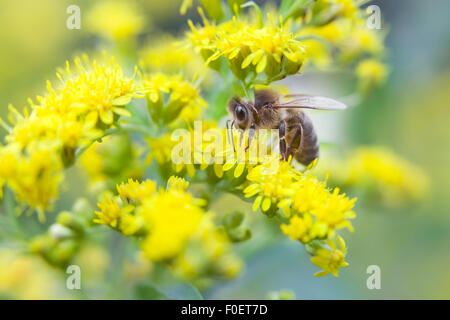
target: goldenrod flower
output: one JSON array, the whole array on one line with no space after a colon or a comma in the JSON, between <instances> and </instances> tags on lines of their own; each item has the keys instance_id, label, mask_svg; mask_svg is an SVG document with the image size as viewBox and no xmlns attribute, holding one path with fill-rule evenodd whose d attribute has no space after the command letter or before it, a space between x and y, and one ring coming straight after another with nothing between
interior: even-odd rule
<instances>
[{"instance_id":1,"label":"goldenrod flower","mask_svg":"<svg viewBox=\"0 0 450 320\"><path fill-rule=\"evenodd\" d=\"M188 81L183 80L181 76L169 76L159 73L144 78L144 87L147 93L147 98L148 108L153 120L157 123L169 124L179 117L187 122L193 122L207 105L201 96L198 89Z\"/></svg>"},{"instance_id":2,"label":"goldenrod flower","mask_svg":"<svg viewBox=\"0 0 450 320\"><path fill-rule=\"evenodd\" d=\"M240 21L226 22L217 26L209 22L203 15L204 27L195 27L190 21L191 32L188 36L193 46L200 52L207 63L216 68L214 62L224 56L231 70L238 79L252 82L258 80L267 84L273 81L281 79L288 75L297 73L302 67L305 57L305 47L301 42L296 40L294 34L290 32L287 27L282 24L278 27L272 22L265 26L256 26Z\"/></svg>"},{"instance_id":3,"label":"goldenrod flower","mask_svg":"<svg viewBox=\"0 0 450 320\"><path fill-rule=\"evenodd\" d=\"M352 231L353 229L349 220L354 218L355 214L352 210L356 199L349 200L345 194L340 194L337 188L332 192L326 187L325 183L319 181L315 178L308 175L300 178L290 187L293 191L291 196L281 201L278 205L289 216L294 215L290 220L289 225L282 226L282 231L293 239L306 243L312 240L333 237L335 230L345 227ZM294 216L299 214L299 217Z\"/></svg>"},{"instance_id":4,"label":"goldenrod flower","mask_svg":"<svg viewBox=\"0 0 450 320\"><path fill-rule=\"evenodd\" d=\"M429 185L429 180L426 174L420 168L399 156L394 153L385 147L379 146L362 146L343 156L334 156L331 158L324 157L314 171L316 175L325 176L331 172L337 172L330 176L330 183L337 186L347 189L352 188L356 188L360 190L365 190L367 194L378 200L382 200L383 204L392 207L397 207L403 205L408 201L421 199L426 195Z\"/></svg>"},{"instance_id":5,"label":"goldenrod flower","mask_svg":"<svg viewBox=\"0 0 450 320\"><path fill-rule=\"evenodd\" d=\"M372 88L380 85L384 83L388 75L389 71L386 65L376 60L372 59L365 59L359 63L356 69L356 74L360 83L360 87L361 91L366 92Z\"/></svg>"},{"instance_id":6,"label":"goldenrod flower","mask_svg":"<svg viewBox=\"0 0 450 320\"><path fill-rule=\"evenodd\" d=\"M192 78L202 72L202 76L207 69L206 69L202 60L191 47L186 46L183 39L176 39L168 35L166 35L158 39L150 41L139 54L140 58L140 64L147 72L163 72L166 74L182 74L187 77Z\"/></svg>"},{"instance_id":7,"label":"goldenrod flower","mask_svg":"<svg viewBox=\"0 0 450 320\"><path fill-rule=\"evenodd\" d=\"M229 240L225 233L214 225L212 214L205 212L203 208L205 201L195 198L185 190L189 185L184 179L172 176L169 180L167 190L161 189L156 192L154 181L146 180L140 183L132 180L117 186L120 195L113 198L108 196L98 204L101 211L96 211L97 217L94 221L98 223L105 224L119 231L126 236L139 236L139 243L143 253L147 259L156 262L165 262L180 276L187 279L199 279L209 274L230 278L236 275L241 269L241 261L232 253Z\"/></svg>"},{"instance_id":8,"label":"goldenrod flower","mask_svg":"<svg viewBox=\"0 0 450 320\"><path fill-rule=\"evenodd\" d=\"M98 218L94 219L94 222L106 225L115 229L120 228L120 221L122 217L129 214L134 210L134 206L128 205L122 206L120 199L116 198L112 198L108 195L106 195L104 200L99 202L98 206L101 210L95 212Z\"/></svg>"},{"instance_id":9,"label":"goldenrod flower","mask_svg":"<svg viewBox=\"0 0 450 320\"><path fill-rule=\"evenodd\" d=\"M167 185L167 189L172 189L172 188L180 190L186 190L189 186L189 182L182 178L174 176L171 176L168 181Z\"/></svg>"},{"instance_id":10,"label":"goldenrod flower","mask_svg":"<svg viewBox=\"0 0 450 320\"><path fill-rule=\"evenodd\" d=\"M56 270L52 269L36 256L24 255L17 251L3 248L0 252L0 293L2 298L31 300L36 299L55 299L68 298L67 294L67 290L60 285L61 281L64 281L63 277L60 277Z\"/></svg>"},{"instance_id":11,"label":"goldenrod flower","mask_svg":"<svg viewBox=\"0 0 450 320\"><path fill-rule=\"evenodd\" d=\"M92 32L100 35L111 40L126 40L131 37L136 36L143 28L145 24L145 17L141 14L133 1L105 0L107 1L100 1L88 12L87 19L87 28Z\"/></svg>"},{"instance_id":12,"label":"goldenrod flower","mask_svg":"<svg viewBox=\"0 0 450 320\"><path fill-rule=\"evenodd\" d=\"M310 242L315 239L322 239L326 236L327 228L326 224L324 223L315 222L311 215L312 214L304 214L303 217L295 215L291 218L288 225L285 224L281 225L281 230L293 240L297 240L305 244Z\"/></svg>"},{"instance_id":13,"label":"goldenrod flower","mask_svg":"<svg viewBox=\"0 0 450 320\"><path fill-rule=\"evenodd\" d=\"M321 1L327 7L331 7L333 6L337 8L336 12L335 14L344 18L353 19L357 17L359 15L361 15L362 11L359 7L360 5L360 1L352 0L319 0L319 6Z\"/></svg>"},{"instance_id":14,"label":"goldenrod flower","mask_svg":"<svg viewBox=\"0 0 450 320\"><path fill-rule=\"evenodd\" d=\"M0 176L16 194L19 200L27 203L32 207L37 209L41 220L44 218L44 210L58 197L58 187L63 178L62 169L63 165L60 158L54 153L52 149L32 150L24 152L15 144L0 147Z\"/></svg>"},{"instance_id":15,"label":"goldenrod flower","mask_svg":"<svg viewBox=\"0 0 450 320\"><path fill-rule=\"evenodd\" d=\"M131 202L131 200L141 202L150 197L156 190L156 184L150 180L146 180L141 183L132 179L128 179L127 183L122 183L117 186L117 190L120 197L128 202Z\"/></svg>"},{"instance_id":16,"label":"goldenrod flower","mask_svg":"<svg viewBox=\"0 0 450 320\"><path fill-rule=\"evenodd\" d=\"M246 179L252 183L244 189L244 193L245 197L252 197L257 195L253 205L253 210L257 210L261 205L261 211L266 212L271 208L272 204L276 204L281 200L287 197L291 194L293 184L296 177L296 171L290 166L288 162L279 160L278 158L275 158L271 161L257 166L250 170ZM274 168L274 162L278 162L276 165L278 169L272 172L271 168Z\"/></svg>"},{"instance_id":17,"label":"goldenrod flower","mask_svg":"<svg viewBox=\"0 0 450 320\"><path fill-rule=\"evenodd\" d=\"M356 150L349 163L350 169L350 174L348 182L351 185L357 184L369 186L372 185L380 192L389 205L395 205L401 203L407 198L417 199L423 196L427 189L428 185L428 180L425 174L421 170L404 159L400 158L390 151L382 147L362 147Z\"/></svg>"},{"instance_id":18,"label":"goldenrod flower","mask_svg":"<svg viewBox=\"0 0 450 320\"><path fill-rule=\"evenodd\" d=\"M10 128L3 123L9 132L5 139L8 144L0 151L1 161L9 164L9 170L0 174L0 181L5 181L16 193L20 200L39 210L41 219L44 211L57 196L59 183L63 176L61 170L71 165L75 159L75 153L80 147L85 147L93 140L99 137L103 130L113 125L119 116L130 116L124 107L132 97L139 97L138 88L133 79L124 77L121 68L112 60L100 63L94 61L91 66L84 66L78 57L75 61L75 72L67 62L65 74L56 73L62 83L55 88L48 82L46 95L37 98L38 104L33 103L30 99L31 111L25 110L23 115L10 106L10 121L14 127Z\"/></svg>"},{"instance_id":19,"label":"goldenrod flower","mask_svg":"<svg viewBox=\"0 0 450 320\"><path fill-rule=\"evenodd\" d=\"M314 275L318 277L323 276L332 273L336 277L338 277L338 272L341 267L347 267L349 263L345 262L345 258L347 251L345 243L342 237L338 237L336 241L339 245L340 249L338 249L336 245L333 241L327 240L328 248L322 247L316 250L315 255L310 259L313 264L324 270L319 272Z\"/></svg>"},{"instance_id":20,"label":"goldenrod flower","mask_svg":"<svg viewBox=\"0 0 450 320\"><path fill-rule=\"evenodd\" d=\"M184 252L177 257L172 266L175 272L184 278L190 279L194 279L198 282L209 275L230 279L235 277L242 271L243 265L241 260L233 253L230 242L223 230L217 228L214 224L211 215L206 215L202 220L196 232L191 238L188 246Z\"/></svg>"},{"instance_id":21,"label":"goldenrod flower","mask_svg":"<svg viewBox=\"0 0 450 320\"><path fill-rule=\"evenodd\" d=\"M144 202L143 206L139 208L138 214L143 218L149 230L149 234L141 243L141 247L146 257L154 261L160 261L172 258L179 254L185 247L189 238L195 233L198 227L204 213L202 209L198 206L202 202L197 201L189 194L176 189L169 189L167 192L163 191L158 192L154 197L150 198Z\"/></svg>"},{"instance_id":22,"label":"goldenrod flower","mask_svg":"<svg viewBox=\"0 0 450 320\"><path fill-rule=\"evenodd\" d=\"M142 97L141 90L133 78L125 77L121 68L111 56L109 62L105 56L104 61L100 62L94 60L91 64L85 56L86 67L80 58L74 59L75 71L72 70L69 62L67 62L65 71L57 74L59 78L63 81L63 85L59 88L55 89L48 83L48 94L42 98L38 99L39 103L46 107L38 109L39 114L51 112L55 112L59 114L70 114L82 119L89 127L93 127L99 123L108 126L112 125L115 120L120 116L130 117L130 113L123 107L134 97Z\"/></svg>"},{"instance_id":23,"label":"goldenrod flower","mask_svg":"<svg viewBox=\"0 0 450 320\"><path fill-rule=\"evenodd\" d=\"M172 134L168 134L155 138L147 138L146 140L149 146L149 152L146 158L146 163L149 164L155 158L159 165L168 165L171 169L173 173L180 174L184 169L192 178L195 174L195 167L193 163L193 158L191 153L189 156L191 159L191 163L186 163L182 162L179 164L174 164L172 161L172 151L177 142L172 140Z\"/></svg>"}]
</instances>

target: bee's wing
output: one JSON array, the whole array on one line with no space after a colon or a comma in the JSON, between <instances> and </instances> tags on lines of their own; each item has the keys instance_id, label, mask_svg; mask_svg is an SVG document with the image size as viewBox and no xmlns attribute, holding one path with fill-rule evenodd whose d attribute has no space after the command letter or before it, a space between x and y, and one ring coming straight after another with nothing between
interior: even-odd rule
<instances>
[{"instance_id":1,"label":"bee's wing","mask_svg":"<svg viewBox=\"0 0 450 320\"><path fill-rule=\"evenodd\" d=\"M285 102L274 104L273 107L278 108L302 108L306 109L329 110L342 110L346 109L346 105L333 99L324 97L317 96L303 95L300 94L296 95L288 95L284 97L293 97L294 99Z\"/></svg>"}]
</instances>

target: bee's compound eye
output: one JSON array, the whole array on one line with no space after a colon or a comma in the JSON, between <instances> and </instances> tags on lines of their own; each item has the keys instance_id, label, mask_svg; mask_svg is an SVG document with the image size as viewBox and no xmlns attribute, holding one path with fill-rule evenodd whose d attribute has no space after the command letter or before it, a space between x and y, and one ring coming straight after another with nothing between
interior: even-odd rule
<instances>
[{"instance_id":1,"label":"bee's compound eye","mask_svg":"<svg viewBox=\"0 0 450 320\"><path fill-rule=\"evenodd\" d=\"M244 121L246 118L246 110L242 105L238 105L235 109L235 114L238 121Z\"/></svg>"}]
</instances>

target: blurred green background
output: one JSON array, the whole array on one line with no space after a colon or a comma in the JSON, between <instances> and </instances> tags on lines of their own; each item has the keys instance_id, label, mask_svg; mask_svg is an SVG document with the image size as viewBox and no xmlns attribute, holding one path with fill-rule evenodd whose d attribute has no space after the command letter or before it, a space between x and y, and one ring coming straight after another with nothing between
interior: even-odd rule
<instances>
[{"instance_id":1,"label":"blurred green background","mask_svg":"<svg viewBox=\"0 0 450 320\"><path fill-rule=\"evenodd\" d=\"M344 134L336 141L347 146L368 145L385 145L422 168L431 178L430 196L419 204L401 209L392 210L372 205L357 204L358 217L354 222L355 232L346 235L349 251L348 260L350 267L342 270L339 277L314 278L315 267L308 262L308 254L296 243L286 240L271 244L264 250L256 250L251 255L244 273L232 282L220 285L207 292L205 298L230 299L265 298L269 290L292 289L298 299L423 299L450 299L450 166L450 125L450 21L448 17L450 2L446 0L423 1L419 0L378 1L372 3L381 7L384 28L390 29L386 45L390 52L389 59L392 71L387 84L357 108L348 110L341 126ZM0 116L5 117L9 102L21 109L28 98L45 91L46 79L54 79L55 69L80 52L92 52L99 47L97 39L83 30L83 22L80 30L67 30L66 25L66 8L73 3L80 6L82 16L95 1L57 0L18 0L14 1L0 0ZM151 21L147 33L140 35L139 41L161 31L179 34L186 28L186 17L179 15L179 1L173 0L159 1L137 1ZM381 290L369 290L366 286L368 265L378 265L381 269ZM71 193L81 192L82 184L71 182L59 205L70 207ZM256 243L261 235L255 234L251 242ZM300 85L309 79L298 76Z\"/></svg>"}]
</instances>

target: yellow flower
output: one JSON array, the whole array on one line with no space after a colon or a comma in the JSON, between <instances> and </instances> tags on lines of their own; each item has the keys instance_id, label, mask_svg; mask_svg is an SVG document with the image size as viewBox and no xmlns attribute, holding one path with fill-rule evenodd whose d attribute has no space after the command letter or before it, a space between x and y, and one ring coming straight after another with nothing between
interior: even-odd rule
<instances>
[{"instance_id":1,"label":"yellow flower","mask_svg":"<svg viewBox=\"0 0 450 320\"><path fill-rule=\"evenodd\" d=\"M210 274L228 279L232 278L239 274L242 269L242 262L238 257L233 254L230 241L224 232L216 227L213 222L213 216L207 213L202 219L195 234L191 238L188 246L184 252L178 256L173 265L175 272L184 278L191 279L198 279Z\"/></svg>"},{"instance_id":2,"label":"yellow flower","mask_svg":"<svg viewBox=\"0 0 450 320\"><path fill-rule=\"evenodd\" d=\"M282 24L278 26L274 25L269 15L270 23L266 26L256 26L236 20L217 25L209 23L203 15L204 27L196 27L190 22L191 32L187 35L192 44L212 68L218 67L214 62L223 56L226 60L232 71L237 78L248 81L249 75L254 81L259 74L259 80L267 84L273 81L281 79L288 75L297 73L302 67L305 57L305 47L301 42L296 40L294 34L290 32L287 27Z\"/></svg>"},{"instance_id":3,"label":"yellow flower","mask_svg":"<svg viewBox=\"0 0 450 320\"><path fill-rule=\"evenodd\" d=\"M289 236L292 240L296 240L300 241L305 244L306 244L315 239L323 239L326 235L327 228L326 224L322 223L315 222L310 214L306 214L301 217L295 214L290 220L288 225L284 224L280 226L283 233Z\"/></svg>"},{"instance_id":4,"label":"yellow flower","mask_svg":"<svg viewBox=\"0 0 450 320\"><path fill-rule=\"evenodd\" d=\"M118 198L110 198L112 197L106 194L105 199L99 202L98 206L100 209L100 211L94 211L97 217L94 222L108 226L115 229L120 229L121 225L121 221L124 216L131 214L135 207L131 205L121 205L122 201Z\"/></svg>"},{"instance_id":5,"label":"yellow flower","mask_svg":"<svg viewBox=\"0 0 450 320\"><path fill-rule=\"evenodd\" d=\"M128 1L108 0L106 1L100 1L88 12L87 19L87 26L90 31L112 40L125 40L138 34L143 28L145 24L145 17L141 14L133 1Z\"/></svg>"},{"instance_id":6,"label":"yellow flower","mask_svg":"<svg viewBox=\"0 0 450 320\"><path fill-rule=\"evenodd\" d=\"M203 61L195 52L192 48L186 46L181 39L175 39L168 35L166 35L147 44L145 48L139 53L140 59L140 63L147 72L163 72L167 74L177 74L181 73L186 76L193 77L201 72L205 71Z\"/></svg>"},{"instance_id":7,"label":"yellow flower","mask_svg":"<svg viewBox=\"0 0 450 320\"><path fill-rule=\"evenodd\" d=\"M193 122L207 105L201 96L198 89L194 85L187 81L183 80L181 76L168 76L162 73L158 73L144 78L144 87L147 93L147 101L150 114L153 120L157 123L169 124L179 117L187 122Z\"/></svg>"},{"instance_id":8,"label":"yellow flower","mask_svg":"<svg viewBox=\"0 0 450 320\"><path fill-rule=\"evenodd\" d=\"M195 174L195 167L193 163L193 159L191 156L191 163L182 163L175 165L172 161L172 153L173 147L178 143L171 139L172 134L167 134L161 136L157 138L146 138L150 150L146 158L146 163L149 164L155 158L159 165L169 165L174 173L179 173L185 170L192 178Z\"/></svg>"},{"instance_id":9,"label":"yellow flower","mask_svg":"<svg viewBox=\"0 0 450 320\"><path fill-rule=\"evenodd\" d=\"M226 234L214 224L213 215L205 212L202 208L206 202L197 198L186 192L188 184L184 179L173 176L169 178L167 190L161 189L155 193L155 182L148 180L139 183L132 180L117 186L120 195L113 198L108 196L98 204L100 211L96 212L97 218L95 222L107 225L119 231L126 236L139 236L139 244L145 257L154 262L165 262L177 274L183 278L193 280L198 280L208 275L219 276L229 278L234 277L242 269L242 263L232 252L231 244ZM133 203L133 206L126 203Z\"/></svg>"},{"instance_id":10,"label":"yellow flower","mask_svg":"<svg viewBox=\"0 0 450 320\"><path fill-rule=\"evenodd\" d=\"M272 205L285 198L291 194L292 187L297 174L294 169L290 166L288 162L274 158L274 159L264 164L259 165L250 170L246 179L252 183L244 189L244 194L247 198L257 195L253 205L253 210L256 211L261 205L261 210L264 212L268 211Z\"/></svg>"},{"instance_id":11,"label":"yellow flower","mask_svg":"<svg viewBox=\"0 0 450 320\"><path fill-rule=\"evenodd\" d=\"M98 63L94 61L91 66L84 66L78 57L75 61L75 71L71 70L70 65L67 61L64 77L60 72L56 73L61 83L57 88L53 88L50 82L47 83L47 93L42 97L37 97L37 104L30 100L31 111L25 110L23 116L11 106L9 120L15 127L11 128L2 122L9 132L6 138L7 145L0 149L1 162L6 162L11 170L4 170L0 176L0 181L5 182L15 191L19 198L38 210L42 220L44 211L58 195L58 186L63 176L62 169L73 164L76 150L86 146L101 135L104 130L113 125L119 116L130 116L129 112L124 107L132 97L139 97L138 88L133 79L124 77L121 69L112 58L107 62Z\"/></svg>"},{"instance_id":12,"label":"yellow flower","mask_svg":"<svg viewBox=\"0 0 450 320\"><path fill-rule=\"evenodd\" d=\"M0 176L16 194L19 200L27 203L32 207L37 209L41 220L44 220L44 210L58 197L58 186L63 178L62 169L62 163L60 159L51 149L33 150L29 150L29 152L22 152L19 146L15 144L0 148Z\"/></svg>"},{"instance_id":13,"label":"yellow flower","mask_svg":"<svg viewBox=\"0 0 450 320\"><path fill-rule=\"evenodd\" d=\"M343 23L343 29L344 27L348 36L342 41L340 45L342 49L344 58L348 61L365 53L377 56L383 54L385 49L383 43L384 37L384 33L377 30L373 30L368 28L365 24L365 20L361 20L357 22L359 23L351 24L350 21L347 25Z\"/></svg>"},{"instance_id":14,"label":"yellow flower","mask_svg":"<svg viewBox=\"0 0 450 320\"><path fill-rule=\"evenodd\" d=\"M172 188L166 191L161 191L145 201L139 209L137 214L141 216L148 227L148 235L141 242L141 247L146 257L153 261L161 261L173 258L183 251L190 237L195 233L204 214L204 210L198 205L203 204L189 195L191 194Z\"/></svg>"},{"instance_id":15,"label":"yellow flower","mask_svg":"<svg viewBox=\"0 0 450 320\"><path fill-rule=\"evenodd\" d=\"M40 110L45 107L39 106L32 110L31 115L26 108L23 116L10 105L11 112L9 118L14 126L5 139L7 143L17 143L23 148L32 147L36 147L36 144L44 144L48 146L52 146L56 149L67 150L74 150L100 135L100 131L86 126L75 118L68 115L49 112L47 113Z\"/></svg>"},{"instance_id":16,"label":"yellow flower","mask_svg":"<svg viewBox=\"0 0 450 320\"><path fill-rule=\"evenodd\" d=\"M120 197L128 202L132 200L136 201L141 202L150 197L156 190L156 184L150 180L146 180L140 183L130 178L126 183L122 183L117 186L117 190Z\"/></svg>"},{"instance_id":17,"label":"yellow flower","mask_svg":"<svg viewBox=\"0 0 450 320\"><path fill-rule=\"evenodd\" d=\"M399 157L385 148L381 147L361 147L355 151L350 160L350 171L348 180L348 184L353 185L371 186L375 187L389 205L394 205L403 203L406 199L419 199L425 194L428 187L428 180L426 175L418 168L406 160Z\"/></svg>"},{"instance_id":18,"label":"yellow flower","mask_svg":"<svg viewBox=\"0 0 450 320\"><path fill-rule=\"evenodd\" d=\"M372 59L365 59L359 63L356 69L356 74L360 83L361 90L365 91L369 90L373 87L378 86L384 83L389 73L388 69L386 65L376 60Z\"/></svg>"},{"instance_id":19,"label":"yellow flower","mask_svg":"<svg viewBox=\"0 0 450 320\"><path fill-rule=\"evenodd\" d=\"M61 299L70 298L67 294L67 290L62 288L60 284L63 280L57 271L50 268L37 257L29 255L22 255L18 252L13 250L9 250L2 249L0 252L0 294L2 298L31 300L38 299Z\"/></svg>"},{"instance_id":20,"label":"yellow flower","mask_svg":"<svg viewBox=\"0 0 450 320\"><path fill-rule=\"evenodd\" d=\"M337 187L332 193L327 189L325 183L319 181L315 178L311 176L302 176L297 182L293 183L291 187L293 191L291 196L281 201L278 205L289 216L293 215L288 225L281 226L283 232L291 238L306 243L313 240L333 237L335 230L346 227L351 231L354 231L349 220L354 218L355 214L352 210L356 199L349 200L345 194L339 194L339 190Z\"/></svg>"},{"instance_id":21,"label":"yellow flower","mask_svg":"<svg viewBox=\"0 0 450 320\"><path fill-rule=\"evenodd\" d=\"M58 114L68 114L76 116L84 121L89 127L93 127L99 123L109 126L120 116L128 117L131 115L124 107L134 97L142 97L140 89L133 78L129 78L125 77L120 66L114 62L114 58L111 57L109 61L104 57L102 62L93 61L91 64L85 55L86 66L84 66L80 58L74 59L75 71L72 71L70 64L67 61L65 71L62 71L56 75L63 81L63 85L55 90L48 81L47 88L48 92L46 96L38 98L39 103L46 107L37 109L39 111L38 116L43 113L54 112Z\"/></svg>"},{"instance_id":22,"label":"yellow flower","mask_svg":"<svg viewBox=\"0 0 450 320\"><path fill-rule=\"evenodd\" d=\"M344 240L340 236L336 240L340 247L339 250L336 245L333 241L329 240L327 242L329 248L321 248L317 249L315 255L310 259L313 264L324 270L315 274L316 277L324 276L331 273L336 277L338 277L338 272L341 267L347 267L349 263L345 262L345 258L347 250Z\"/></svg>"},{"instance_id":23,"label":"yellow flower","mask_svg":"<svg viewBox=\"0 0 450 320\"><path fill-rule=\"evenodd\" d=\"M167 189L171 189L173 188L179 190L185 190L188 188L189 184L189 182L182 178L174 176L171 176L168 181L167 185Z\"/></svg>"},{"instance_id":24,"label":"yellow flower","mask_svg":"<svg viewBox=\"0 0 450 320\"><path fill-rule=\"evenodd\" d=\"M333 5L337 6L340 10L336 13L344 18L346 18L353 19L362 13L362 10L359 9L359 2L354 0L323 0L323 2L326 2L328 6Z\"/></svg>"}]
</instances>

